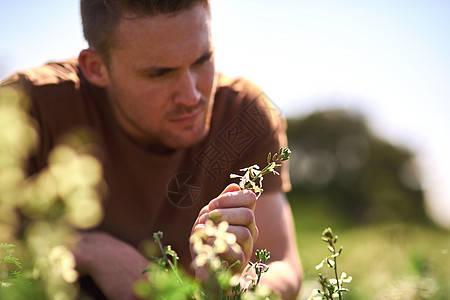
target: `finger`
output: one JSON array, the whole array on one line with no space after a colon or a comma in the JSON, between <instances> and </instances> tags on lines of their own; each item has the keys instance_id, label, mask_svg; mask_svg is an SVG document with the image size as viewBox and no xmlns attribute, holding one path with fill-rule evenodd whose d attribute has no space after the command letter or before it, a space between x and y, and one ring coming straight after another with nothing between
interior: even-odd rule
<instances>
[{"instance_id":1,"label":"finger","mask_svg":"<svg viewBox=\"0 0 450 300\"><path fill-rule=\"evenodd\" d=\"M203 224L209 219L208 215L209 209L209 205L207 205L203 207L199 213L195 223L194 222L194 226L201 223ZM220 195L226 194L227 193L240 191L240 187L236 184L230 184L224 189Z\"/></svg>"},{"instance_id":2,"label":"finger","mask_svg":"<svg viewBox=\"0 0 450 300\"><path fill-rule=\"evenodd\" d=\"M197 224L204 224L209 218L209 210L208 205L207 205L203 207L199 213L197 218L194 224L194 228Z\"/></svg>"},{"instance_id":3,"label":"finger","mask_svg":"<svg viewBox=\"0 0 450 300\"><path fill-rule=\"evenodd\" d=\"M222 260L227 262L228 266L234 265L233 266L231 270L235 273L242 273L248 263L246 260L244 252L242 250L238 251L237 252L230 248L225 252L218 255Z\"/></svg>"},{"instance_id":4,"label":"finger","mask_svg":"<svg viewBox=\"0 0 450 300\"><path fill-rule=\"evenodd\" d=\"M215 223L219 223L225 220L230 225L238 225L246 227L250 230L253 240L256 241L258 234L258 229L256 225L254 212L250 209L245 207L237 207L239 208L234 208L216 209L208 213L209 219L213 220Z\"/></svg>"},{"instance_id":5,"label":"finger","mask_svg":"<svg viewBox=\"0 0 450 300\"><path fill-rule=\"evenodd\" d=\"M210 211L220 208L242 207L246 207L254 210L256 203L256 195L252 192L248 190L240 190L238 191L233 191L227 192L212 200L210 202L208 207Z\"/></svg>"},{"instance_id":6,"label":"finger","mask_svg":"<svg viewBox=\"0 0 450 300\"><path fill-rule=\"evenodd\" d=\"M195 271L195 275L196 279L200 282L206 282L209 278L209 271L206 266L201 266L203 267L196 268Z\"/></svg>"},{"instance_id":7,"label":"finger","mask_svg":"<svg viewBox=\"0 0 450 300\"><path fill-rule=\"evenodd\" d=\"M250 258L252 254L254 242L252 235L250 231L247 227L243 226L230 225L227 231L228 232L234 234L236 237L236 241L237 243L241 248L246 258L245 263L247 263Z\"/></svg>"},{"instance_id":8,"label":"finger","mask_svg":"<svg viewBox=\"0 0 450 300\"><path fill-rule=\"evenodd\" d=\"M204 230L205 226L204 224L196 224L193 228L192 233L194 233L201 230Z\"/></svg>"},{"instance_id":9,"label":"finger","mask_svg":"<svg viewBox=\"0 0 450 300\"><path fill-rule=\"evenodd\" d=\"M233 183L231 184L230 184L224 189L220 195L222 195L226 193L231 192L239 191L241 190L239 186L240 185L238 185L234 183Z\"/></svg>"},{"instance_id":10,"label":"finger","mask_svg":"<svg viewBox=\"0 0 450 300\"><path fill-rule=\"evenodd\" d=\"M223 259L227 261L230 266L238 260L241 262L232 268L233 272L242 272L247 265L251 257L253 250L253 241L249 231L246 227L240 226L230 226L227 231L235 235L236 237L236 245L239 247L230 247L224 252L218 255Z\"/></svg>"},{"instance_id":11,"label":"finger","mask_svg":"<svg viewBox=\"0 0 450 300\"><path fill-rule=\"evenodd\" d=\"M199 215L200 217L203 213L204 214L209 212L209 208L207 204L206 206L205 206L200 210Z\"/></svg>"}]
</instances>

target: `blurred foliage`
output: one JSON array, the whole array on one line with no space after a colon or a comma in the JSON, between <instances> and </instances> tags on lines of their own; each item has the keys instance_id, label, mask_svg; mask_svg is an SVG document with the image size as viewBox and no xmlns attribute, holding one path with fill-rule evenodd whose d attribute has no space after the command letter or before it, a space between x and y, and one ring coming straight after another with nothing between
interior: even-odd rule
<instances>
[{"instance_id":1,"label":"blurred foliage","mask_svg":"<svg viewBox=\"0 0 450 300\"><path fill-rule=\"evenodd\" d=\"M80 139L73 135L67 139L70 143L56 146L49 155L48 166L30 178L26 174L26 166L31 152L37 148L38 138L35 124L27 112L29 101L19 90L9 87L0 87L0 241L6 251L0 252L2 263L0 282L0 299L46 299L69 300L77 298L77 288L75 283L78 277L75 267L75 260L71 251L77 236L76 230L89 228L101 222L102 214L100 201L103 188L102 169L100 163L82 147L74 147ZM15 257L10 245L14 245Z\"/></svg>"},{"instance_id":2,"label":"blurred foliage","mask_svg":"<svg viewBox=\"0 0 450 300\"><path fill-rule=\"evenodd\" d=\"M363 117L357 114L341 110L328 110L314 113L305 117L288 120L288 137L290 147L293 153L290 165L293 188L292 193L297 195L299 200L313 199L322 203L324 207L333 208L335 212L346 216L350 221L358 223L367 223L379 221L399 220L419 222L428 222L424 204L424 195L420 182L420 175L416 166L414 152L400 145L394 145L374 134L368 127Z\"/></svg>"},{"instance_id":3,"label":"blurred foliage","mask_svg":"<svg viewBox=\"0 0 450 300\"><path fill-rule=\"evenodd\" d=\"M426 214L424 194L420 182L420 172L416 166L414 153L403 146L393 144L374 134L368 126L363 116L342 110L319 111L302 118L288 119L288 137L291 150L290 170L293 189L288 195L296 223L297 241L305 275L301 299L306 299L314 288L320 288L315 268L316 262L326 255L317 239L323 227L330 226L338 232L345 251L340 257L340 265L353 277L351 292L342 299L371 299L419 300L426 299L447 300L450 293L450 232L433 224Z\"/></svg>"},{"instance_id":4,"label":"blurred foliage","mask_svg":"<svg viewBox=\"0 0 450 300\"><path fill-rule=\"evenodd\" d=\"M335 214L322 214L324 209L319 205L306 203L297 205L294 213L299 251L303 266L304 276L301 293L300 300L306 300L313 290L320 287L315 266L323 257L329 254L318 237L322 229L322 224L330 224L334 230L339 231L339 238L345 250L339 257L339 264L341 269L352 275L353 279L350 285L350 292L342 297L346 300L377 300L381 299L396 300L448 300L450 293L450 231L429 226L399 222L354 226L349 224L343 216ZM291 195L290 200L297 201Z\"/></svg>"}]
</instances>

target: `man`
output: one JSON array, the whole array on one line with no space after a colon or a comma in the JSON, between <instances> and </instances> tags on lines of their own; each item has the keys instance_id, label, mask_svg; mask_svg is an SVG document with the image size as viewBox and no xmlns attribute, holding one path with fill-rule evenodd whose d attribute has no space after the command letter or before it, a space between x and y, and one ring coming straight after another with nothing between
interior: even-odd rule
<instances>
[{"instance_id":1,"label":"man","mask_svg":"<svg viewBox=\"0 0 450 300\"><path fill-rule=\"evenodd\" d=\"M263 167L268 151L274 152L286 144L285 123L258 89L247 81L230 79L217 74L214 67L209 5L208 0L150 1L80 0L84 33L90 47L80 53L78 60L52 64L12 76L4 84L17 84L27 92L32 100L32 114L40 126L41 145L30 165L30 173L45 168L47 154L63 135L75 128L87 127L97 135L103 151L99 158L103 164L108 191L104 206L104 220L96 229L83 234L74 251L79 272L90 277L108 299L133 299L132 286L149 262L139 251L142 243L151 238L154 231L162 230L165 242L179 253L181 263L189 270L192 259L188 238L203 226L213 213L216 221L227 221L230 225L228 231L236 235L240 251L226 253L223 258L230 262L241 261L234 272L242 272L255 249L268 249L271 253L270 269L262 282L285 299L294 299L300 287L301 275L290 208L283 193L289 186L287 167L283 167L281 177L273 176L264 179L264 192L257 202L255 194L230 183L229 174L256 163Z\"/></svg>"}]
</instances>

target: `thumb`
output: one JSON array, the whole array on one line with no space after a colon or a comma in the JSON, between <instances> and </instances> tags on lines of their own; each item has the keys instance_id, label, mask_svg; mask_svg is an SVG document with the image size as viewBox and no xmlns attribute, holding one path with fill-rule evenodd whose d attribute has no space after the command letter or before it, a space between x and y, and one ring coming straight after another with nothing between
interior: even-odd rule
<instances>
[{"instance_id":1,"label":"thumb","mask_svg":"<svg viewBox=\"0 0 450 300\"><path fill-rule=\"evenodd\" d=\"M220 199L222 195L226 194L226 193L242 191L241 190L239 186L239 185L233 183L233 184L228 185L221 193L218 197L210 201L210 202L208 205L208 210L211 211L218 207L218 199Z\"/></svg>"},{"instance_id":2,"label":"thumb","mask_svg":"<svg viewBox=\"0 0 450 300\"><path fill-rule=\"evenodd\" d=\"M222 195L229 192L234 192L239 191L241 190L238 184L233 183L231 184L230 184L222 191L220 195Z\"/></svg>"}]
</instances>

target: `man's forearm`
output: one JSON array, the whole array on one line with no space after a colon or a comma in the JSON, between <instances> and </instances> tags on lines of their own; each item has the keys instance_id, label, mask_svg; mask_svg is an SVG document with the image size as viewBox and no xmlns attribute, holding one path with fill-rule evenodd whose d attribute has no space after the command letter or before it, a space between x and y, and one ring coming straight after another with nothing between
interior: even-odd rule
<instances>
[{"instance_id":1,"label":"man's forearm","mask_svg":"<svg viewBox=\"0 0 450 300\"><path fill-rule=\"evenodd\" d=\"M144 278L142 271L147 267L149 262L135 249L130 245L102 232L91 232L82 234L79 241L76 246L74 252L77 264L77 268L81 275L90 275L96 284L108 298L113 300L138 299L133 292L133 286L136 281Z\"/></svg>"},{"instance_id":2,"label":"man's forearm","mask_svg":"<svg viewBox=\"0 0 450 300\"><path fill-rule=\"evenodd\" d=\"M260 285L268 287L276 294L282 299L287 300L296 299L301 285L302 277L301 272L299 272L297 268L292 267L288 262L282 261L277 261L270 264L268 272L264 274L263 278L261 280Z\"/></svg>"}]
</instances>

